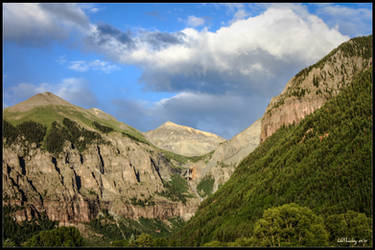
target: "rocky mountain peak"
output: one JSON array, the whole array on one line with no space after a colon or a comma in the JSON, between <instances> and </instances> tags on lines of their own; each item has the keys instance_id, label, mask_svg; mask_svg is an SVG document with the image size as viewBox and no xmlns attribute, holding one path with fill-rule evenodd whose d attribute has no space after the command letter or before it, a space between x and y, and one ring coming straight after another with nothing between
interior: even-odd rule
<instances>
[{"instance_id":1,"label":"rocky mountain peak","mask_svg":"<svg viewBox=\"0 0 375 250\"><path fill-rule=\"evenodd\" d=\"M161 125L164 126L179 126L179 125L170 121L168 121L163 124Z\"/></svg>"},{"instance_id":2,"label":"rocky mountain peak","mask_svg":"<svg viewBox=\"0 0 375 250\"><path fill-rule=\"evenodd\" d=\"M186 131L187 133L196 134L201 134L205 136L218 138L218 140L224 140L222 141L226 140L217 135L212 133L196 129L186 126L177 124L170 121L167 121L159 127L156 129L170 129L178 131L178 130L182 132L182 131Z\"/></svg>"},{"instance_id":3,"label":"rocky mountain peak","mask_svg":"<svg viewBox=\"0 0 375 250\"><path fill-rule=\"evenodd\" d=\"M154 130L149 131L144 133L146 137L150 142L159 147L163 149L171 151L175 153L184 155L189 156L193 156L202 155L207 153L215 149L220 143L225 141L225 139L215 134L208 132L203 131L186 126L181 125L168 121L163 124Z\"/></svg>"}]
</instances>

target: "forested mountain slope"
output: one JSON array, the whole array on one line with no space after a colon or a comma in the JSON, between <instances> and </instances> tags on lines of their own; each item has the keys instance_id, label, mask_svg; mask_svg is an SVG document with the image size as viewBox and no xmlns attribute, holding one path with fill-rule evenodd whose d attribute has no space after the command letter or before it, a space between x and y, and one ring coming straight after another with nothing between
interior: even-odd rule
<instances>
[{"instance_id":1,"label":"forested mountain slope","mask_svg":"<svg viewBox=\"0 0 375 250\"><path fill-rule=\"evenodd\" d=\"M354 80L347 84L338 95L327 102L322 107L306 117L297 125L283 126L263 142L260 146L241 162L229 180L215 193L201 203L200 208L184 228L173 236L173 244L188 246L199 245L213 241L219 241L221 245L237 240L242 237L253 238L252 245L261 245L262 240L257 241L258 234L254 231L256 223L267 209L291 203L310 209L324 220L324 227L329 235L327 244L334 245L338 243L334 236L339 234L337 230L342 229L344 238L347 231L333 223L333 218L340 218L349 213L356 213L358 218L365 218L366 223L358 223L367 228L363 230L369 232L373 226L367 224L366 216L372 218L372 127L373 123L372 98L372 67L355 76Z\"/></svg>"}]
</instances>

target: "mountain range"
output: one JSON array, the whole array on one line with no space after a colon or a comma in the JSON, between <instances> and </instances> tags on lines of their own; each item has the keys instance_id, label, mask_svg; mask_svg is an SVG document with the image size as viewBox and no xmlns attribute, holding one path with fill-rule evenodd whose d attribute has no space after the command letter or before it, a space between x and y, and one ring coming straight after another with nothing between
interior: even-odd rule
<instances>
[{"instance_id":1,"label":"mountain range","mask_svg":"<svg viewBox=\"0 0 375 250\"><path fill-rule=\"evenodd\" d=\"M350 211L372 218L371 205L372 103L372 36L353 38L340 45L317 63L301 71L288 82L282 93L272 99L263 116L228 141L214 134L168 121L156 129L143 133L96 108L86 109L76 106L49 92L38 94L20 103L3 110L3 206L10 208L8 224L18 227L11 223L46 218L62 225L74 225L88 238L98 237L108 243L114 240L129 239L131 231L137 235L147 232L155 237L168 237L164 244L182 246L201 246L205 244L237 245L248 244L258 246L263 239L256 226L265 211L287 204L296 204L312 211L327 221ZM327 235L322 242L333 245L335 232L330 223L324 223ZM16 241L17 236L9 234L5 235Z\"/></svg>"}]
</instances>

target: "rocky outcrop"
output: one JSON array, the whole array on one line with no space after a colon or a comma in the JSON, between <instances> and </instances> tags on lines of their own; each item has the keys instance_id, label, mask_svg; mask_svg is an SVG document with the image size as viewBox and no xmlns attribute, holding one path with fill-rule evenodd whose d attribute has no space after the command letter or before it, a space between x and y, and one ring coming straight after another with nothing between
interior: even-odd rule
<instances>
[{"instance_id":1,"label":"rocky outcrop","mask_svg":"<svg viewBox=\"0 0 375 250\"><path fill-rule=\"evenodd\" d=\"M355 38L347 42L342 44L317 63L301 71L289 81L281 94L273 98L268 106L262 119L261 134L260 138L261 142L271 135L282 126L299 122L306 116L322 106L329 99L338 94L341 88L351 81L356 73L364 69L369 68L372 64L372 34L371 36Z\"/></svg>"},{"instance_id":2,"label":"rocky outcrop","mask_svg":"<svg viewBox=\"0 0 375 250\"><path fill-rule=\"evenodd\" d=\"M236 165L259 145L260 139L261 123L261 119L259 119L250 126L229 140L224 142L219 145L215 151L212 156L212 161L219 161L227 165Z\"/></svg>"},{"instance_id":3,"label":"rocky outcrop","mask_svg":"<svg viewBox=\"0 0 375 250\"><path fill-rule=\"evenodd\" d=\"M178 201L173 201L159 194L165 189L163 183L169 181L173 174L178 174L181 170L171 165L161 152L150 145L133 140L116 131L106 135L102 135L106 143L92 144L83 152L78 151L70 142L66 141L62 152L57 155L52 154L42 148L24 141L8 145L3 144L3 205L18 206L19 210L15 213L18 221L38 217L45 212L49 219L65 224L88 222L97 216L100 211L105 210L112 214L135 219L140 217L165 219L177 216L188 219L193 215L199 204L199 198L189 198L185 204Z\"/></svg>"},{"instance_id":4,"label":"rocky outcrop","mask_svg":"<svg viewBox=\"0 0 375 250\"><path fill-rule=\"evenodd\" d=\"M220 143L226 140L212 133L202 131L189 127L176 124L169 121L154 130L149 131L144 133L147 139L156 146L169 151L179 154L187 156L197 156L206 154L210 152L216 148Z\"/></svg>"},{"instance_id":5,"label":"rocky outcrop","mask_svg":"<svg viewBox=\"0 0 375 250\"><path fill-rule=\"evenodd\" d=\"M289 125L287 124L297 123L303 119L307 115L313 112L317 109L321 107L327 100L327 98L322 96L321 97L317 96L317 97L306 98L302 99L294 98L289 98L285 100L283 105L275 108L271 111L269 113L265 113L262 122L260 140L263 141L268 137L272 135L278 129L283 125Z\"/></svg>"},{"instance_id":6,"label":"rocky outcrop","mask_svg":"<svg viewBox=\"0 0 375 250\"><path fill-rule=\"evenodd\" d=\"M204 159L194 163L190 163L185 166L190 170L186 172L186 175L191 181L193 189L198 185L203 178L208 175L212 176L215 180L213 188L213 193L223 184L228 180L238 164L259 145L260 141L261 123L261 119L259 119L250 126L229 140L224 142L220 143L209 159Z\"/></svg>"}]
</instances>

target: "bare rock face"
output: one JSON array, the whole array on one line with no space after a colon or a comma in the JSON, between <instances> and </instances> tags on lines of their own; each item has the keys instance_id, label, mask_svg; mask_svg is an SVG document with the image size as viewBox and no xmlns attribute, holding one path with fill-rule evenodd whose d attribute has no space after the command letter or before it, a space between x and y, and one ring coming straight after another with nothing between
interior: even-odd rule
<instances>
[{"instance_id":1,"label":"bare rock face","mask_svg":"<svg viewBox=\"0 0 375 250\"><path fill-rule=\"evenodd\" d=\"M172 122L168 121L156 129L144 133L146 137L150 142L159 147L166 150L171 151L175 153L187 156L197 156L206 154L215 149L220 143L226 140L212 133L202 131L189 127L176 124Z\"/></svg>"},{"instance_id":2,"label":"bare rock face","mask_svg":"<svg viewBox=\"0 0 375 250\"><path fill-rule=\"evenodd\" d=\"M229 140L221 143L215 151L212 157L212 160L220 161L228 165L236 165L259 145L260 139L261 119L259 119L250 126Z\"/></svg>"},{"instance_id":3,"label":"bare rock face","mask_svg":"<svg viewBox=\"0 0 375 250\"><path fill-rule=\"evenodd\" d=\"M281 127L281 126L299 122L307 115L319 108L328 100L339 93L340 89L352 80L353 76L361 70L369 68L372 64L372 36L355 38L342 44L317 63L303 70L290 80L281 94L273 98L267 108L262 120L260 141L263 141Z\"/></svg>"},{"instance_id":4,"label":"bare rock face","mask_svg":"<svg viewBox=\"0 0 375 250\"><path fill-rule=\"evenodd\" d=\"M156 152L148 145L135 143L130 139L117 134L106 138L112 143L108 144L92 145L83 153L74 148L67 142L62 153L57 156L52 155L41 148L29 149L26 155L24 148L18 144L3 148L3 204L17 205L24 208L17 212L17 219L22 220L34 218L44 211L51 220L58 221L63 224L87 222L94 218L103 208L116 215L136 219L140 217L165 219L176 216L188 219L192 216L199 204L199 199L190 198L186 204L171 201L157 194L164 189L163 182L170 181L173 170L162 154Z\"/></svg>"},{"instance_id":5,"label":"bare rock face","mask_svg":"<svg viewBox=\"0 0 375 250\"><path fill-rule=\"evenodd\" d=\"M212 176L215 180L213 188L213 192L217 191L218 187L223 184L228 180L238 164L259 145L260 141L261 123L261 119L257 119L252 125L229 140L224 142L220 143L209 159L204 159L194 163L187 164L186 167L190 169L188 176L190 177L193 188L195 188L206 175Z\"/></svg>"}]
</instances>

